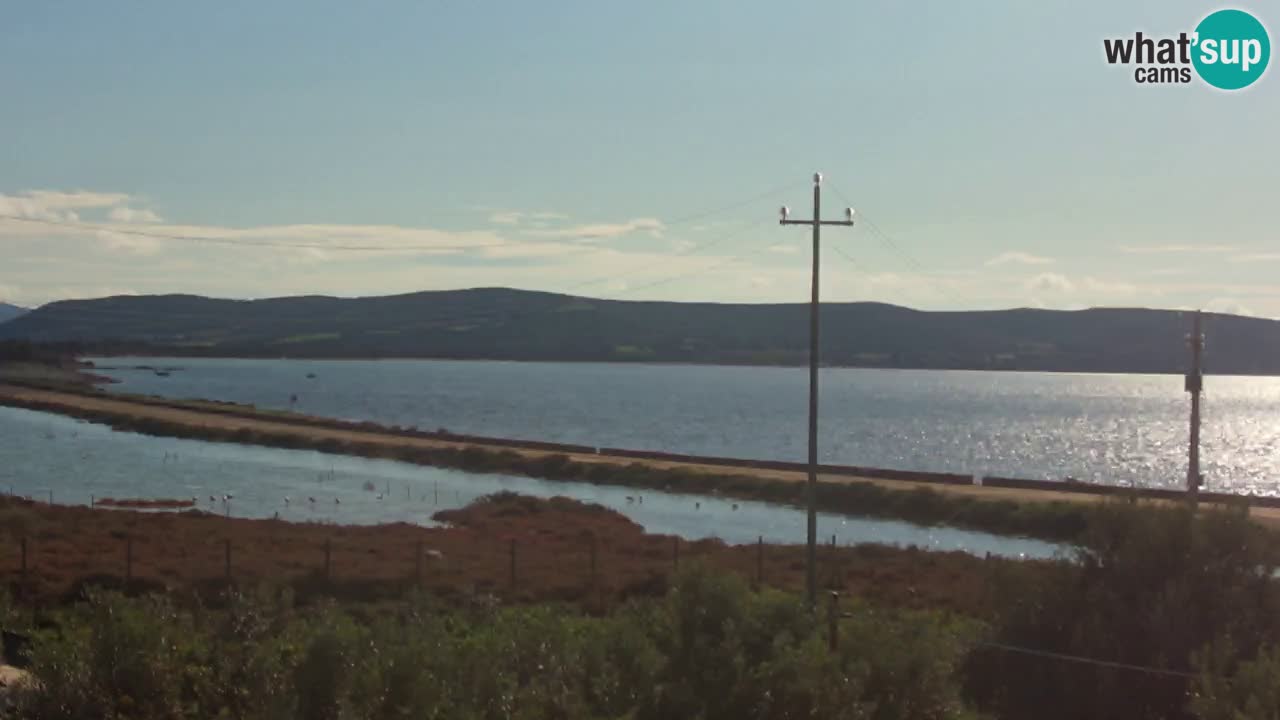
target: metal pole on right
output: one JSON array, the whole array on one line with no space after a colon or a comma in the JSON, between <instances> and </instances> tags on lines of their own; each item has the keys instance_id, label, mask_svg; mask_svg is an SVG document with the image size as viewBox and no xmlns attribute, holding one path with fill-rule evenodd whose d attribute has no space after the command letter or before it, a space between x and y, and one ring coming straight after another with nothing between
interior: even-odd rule
<instances>
[{"instance_id":1,"label":"metal pole on right","mask_svg":"<svg viewBox=\"0 0 1280 720\"><path fill-rule=\"evenodd\" d=\"M1188 499L1194 507L1198 501L1198 493L1203 480L1200 470L1201 395L1203 387L1202 354L1204 346L1204 336L1202 332L1202 314L1197 310L1193 316L1193 328L1187 340L1191 350L1191 364L1186 376L1185 387L1186 391L1191 394L1190 427L1187 486Z\"/></svg>"}]
</instances>

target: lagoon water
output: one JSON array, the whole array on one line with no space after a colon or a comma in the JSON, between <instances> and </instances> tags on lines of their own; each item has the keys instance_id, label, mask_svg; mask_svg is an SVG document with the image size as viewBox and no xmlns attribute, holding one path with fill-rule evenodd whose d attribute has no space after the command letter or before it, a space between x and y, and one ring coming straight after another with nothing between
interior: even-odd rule
<instances>
[{"instance_id":1,"label":"lagoon water","mask_svg":"<svg viewBox=\"0 0 1280 720\"><path fill-rule=\"evenodd\" d=\"M121 381L112 389L182 398L210 398L286 410L296 394L296 410L310 414L472 434L726 456L801 461L805 458L807 371L802 368L407 360L341 361L245 359L102 358L100 372ZM1177 487L1185 483L1189 401L1180 376L833 369L822 370L820 456L824 462L913 470L975 473L1057 480L1067 477L1108 484ZM1205 384L1202 466L1208 490L1280 495L1280 378L1208 377ZM137 368L138 364L176 368L167 377Z\"/></svg>"},{"instance_id":2,"label":"lagoon water","mask_svg":"<svg viewBox=\"0 0 1280 720\"><path fill-rule=\"evenodd\" d=\"M469 473L396 462L291 450L136 435L57 415L0 406L0 491L54 502L62 504L89 504L92 498L196 498L200 509L242 517L280 517L285 520L365 524L401 521L431 526L435 511L463 506L480 496L504 490L543 497L562 495L615 508L653 532L689 538L718 537L730 543L752 543L758 536L775 543L803 543L805 514L797 509L750 502L720 499L644 491L642 502L627 502L637 489ZM1047 543L944 528L927 528L904 523L820 514L819 537L835 536L840 544L871 542L1028 557L1051 557L1058 548Z\"/></svg>"}]
</instances>

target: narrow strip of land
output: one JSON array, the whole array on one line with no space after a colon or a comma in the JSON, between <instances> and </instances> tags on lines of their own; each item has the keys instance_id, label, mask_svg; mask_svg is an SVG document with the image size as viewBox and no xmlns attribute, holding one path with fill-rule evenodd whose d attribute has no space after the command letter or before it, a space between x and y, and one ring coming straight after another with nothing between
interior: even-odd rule
<instances>
[{"instance_id":1,"label":"narrow strip of land","mask_svg":"<svg viewBox=\"0 0 1280 720\"><path fill-rule=\"evenodd\" d=\"M287 447L304 447L345 454L403 457L416 451L489 452L534 462L553 459L609 472L606 468L617 468L619 478L606 480L612 484L629 485L624 472L637 467L682 474L684 478L729 477L734 481L723 489L724 495L767 500L778 498L742 485L754 480L760 487L802 483L806 478L805 472L790 469L739 467L592 453L540 449L418 435L365 423L355 427L334 427L335 421L302 415L201 401L180 401L112 396L98 393L52 390L0 383L0 404L58 413L106 423L124 429L148 432L148 425L163 426L157 434ZM871 486L898 494L931 491L962 502L1033 504L1092 504L1100 501L1105 495L1048 488L1016 488L935 483L840 474L823 474L820 481L827 487ZM1254 507L1253 516L1266 524L1280 527L1280 508ZM672 491L707 492L707 484L695 482L684 488L677 482L669 486ZM828 507L830 511L847 512L850 508ZM893 516L892 512L876 511L868 514ZM798 492L781 500L795 502ZM1023 531L1004 530L1012 534L1036 534ZM652 482L636 483L651 488ZM980 527L963 521L956 524Z\"/></svg>"},{"instance_id":2,"label":"narrow strip of land","mask_svg":"<svg viewBox=\"0 0 1280 720\"><path fill-rule=\"evenodd\" d=\"M256 418L198 410L194 404L189 408L152 405L109 396L94 396L0 384L0 404L20 406L38 404L74 416L79 411L125 415L137 419L151 419L190 427L289 435L312 442L327 440L394 447L407 447L433 449L483 446L496 450L509 450L527 457L563 455L576 462L624 466L639 462L660 469L678 468L707 473L724 473L724 466L622 457L590 453L560 452L428 438L411 437L389 432L340 429L291 422L288 414L282 413ZM1022 501L1042 501L1063 500L1094 503L1100 496L1060 491L966 485L944 485L903 480L824 474L819 477L823 483L871 483L897 489L930 488L944 492L983 498ZM808 478L803 472L760 468L733 468L734 474L800 483Z\"/></svg>"}]
</instances>

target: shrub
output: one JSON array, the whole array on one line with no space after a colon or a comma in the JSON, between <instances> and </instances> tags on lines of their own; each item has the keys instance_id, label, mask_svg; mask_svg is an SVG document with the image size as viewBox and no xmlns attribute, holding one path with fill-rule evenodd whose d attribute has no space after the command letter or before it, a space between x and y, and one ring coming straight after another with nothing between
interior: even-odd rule
<instances>
[{"instance_id":1,"label":"shrub","mask_svg":"<svg viewBox=\"0 0 1280 720\"><path fill-rule=\"evenodd\" d=\"M1208 645L1227 637L1236 640L1230 661L1258 656L1260 645L1280 630L1280 603L1272 576L1277 564L1273 536L1238 510L1205 511L1109 502L1095 510L1074 561L1060 563L1057 571L1028 586L1028 575L1019 573L995 589L1004 597L995 636L1001 644L1186 673L1194 672L1193 659ZM993 649L975 654L969 669L969 686L981 705L1009 717L1073 718L1078 717L1167 718L1188 717L1189 680L1177 675L1141 672L1086 663L1069 663Z\"/></svg>"}]
</instances>

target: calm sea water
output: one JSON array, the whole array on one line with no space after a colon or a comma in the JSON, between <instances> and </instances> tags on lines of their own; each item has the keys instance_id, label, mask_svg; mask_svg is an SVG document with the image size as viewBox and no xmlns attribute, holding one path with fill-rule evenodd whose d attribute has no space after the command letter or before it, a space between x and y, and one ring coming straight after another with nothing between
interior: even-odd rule
<instances>
[{"instance_id":1,"label":"calm sea water","mask_svg":"<svg viewBox=\"0 0 1280 720\"><path fill-rule=\"evenodd\" d=\"M798 368L439 361L328 361L217 359L98 358L104 373L122 381L113 389L183 398L211 398L282 409L297 395L296 410L310 414L476 434L643 449L797 461L805 459L807 370ZM1185 481L1189 400L1178 376L823 369L821 376L821 459L826 462L901 469L989 474L1056 480L1069 477L1098 483L1180 487ZM1280 495L1280 378L1207 377L1206 382L1202 459L1208 489ZM130 366L157 365L177 368L167 378Z\"/></svg>"},{"instance_id":2,"label":"calm sea water","mask_svg":"<svg viewBox=\"0 0 1280 720\"><path fill-rule=\"evenodd\" d=\"M760 503L732 501L645 491L640 502L626 500L637 490L453 471L394 462L299 451L136 435L52 414L0 407L0 491L41 499L64 504L89 504L92 497L196 498L200 509L242 517L280 517L287 520L367 524L401 521L431 526L431 515L441 509L461 507L480 496L504 490L542 497L562 495L615 508L653 532L689 538L718 537L732 543L753 543L758 536L775 543L803 543L806 517L799 510ZM1053 556L1055 545L946 528L927 528L904 523L821 514L818 519L821 538L835 535L840 544L866 542L919 546L934 549L1039 557ZM229 504L220 498L232 494Z\"/></svg>"}]
</instances>

